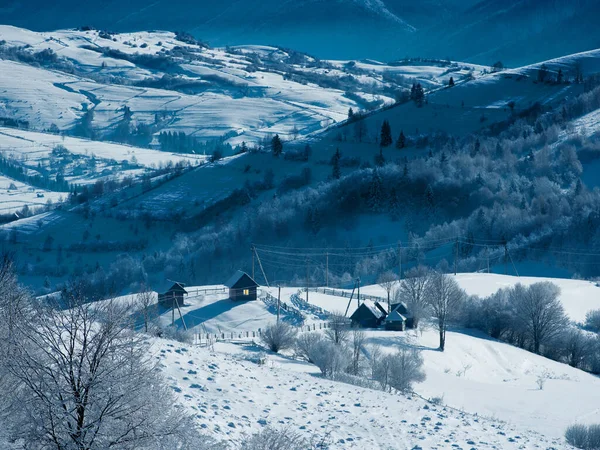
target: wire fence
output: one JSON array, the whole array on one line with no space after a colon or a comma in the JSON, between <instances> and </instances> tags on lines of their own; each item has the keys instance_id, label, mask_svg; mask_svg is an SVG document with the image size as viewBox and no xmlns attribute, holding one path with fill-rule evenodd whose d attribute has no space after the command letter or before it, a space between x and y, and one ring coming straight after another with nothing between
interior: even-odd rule
<instances>
[{"instance_id":1,"label":"wire fence","mask_svg":"<svg viewBox=\"0 0 600 450\"><path fill-rule=\"evenodd\" d=\"M261 338L263 331L260 327L257 331L252 331L222 332L216 333L193 333L193 344L196 345L205 347L210 346L217 342L251 342ZM329 328L329 322L316 322L311 324L295 327L298 332L313 332Z\"/></svg>"},{"instance_id":2,"label":"wire fence","mask_svg":"<svg viewBox=\"0 0 600 450\"><path fill-rule=\"evenodd\" d=\"M329 288L308 288L309 292L323 293L323 294L341 297L349 298L353 295L351 291ZM366 294L359 294L355 291L353 299L362 300L362 301L367 300L378 302L387 302L387 299L382 297ZM306 293L306 287L302 290Z\"/></svg>"}]
</instances>

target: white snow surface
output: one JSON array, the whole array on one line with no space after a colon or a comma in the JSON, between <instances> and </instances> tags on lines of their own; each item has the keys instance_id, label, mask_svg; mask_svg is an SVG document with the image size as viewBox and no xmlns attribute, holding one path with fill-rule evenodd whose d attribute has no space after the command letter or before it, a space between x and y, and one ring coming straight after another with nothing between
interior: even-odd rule
<instances>
[{"instance_id":1,"label":"white snow surface","mask_svg":"<svg viewBox=\"0 0 600 450\"><path fill-rule=\"evenodd\" d=\"M494 418L486 418L446 407L433 405L414 395L391 394L322 379L314 366L297 361L285 355L268 355L267 364L259 366L255 362L261 354L260 348L250 344L242 345L217 343L213 350L160 340L155 343L155 351L170 385L186 408L195 414L201 427L216 438L236 444L246 435L270 426L320 441L324 439L331 449L359 448L364 449L450 449L454 448L501 449L569 448L561 438L548 437L527 429L527 424L511 425Z\"/></svg>"}]
</instances>

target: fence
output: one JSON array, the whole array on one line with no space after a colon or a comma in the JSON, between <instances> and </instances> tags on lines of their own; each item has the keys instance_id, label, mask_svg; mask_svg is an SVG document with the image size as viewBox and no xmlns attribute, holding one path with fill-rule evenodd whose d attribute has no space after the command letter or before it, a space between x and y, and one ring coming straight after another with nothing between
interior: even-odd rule
<instances>
[{"instance_id":1,"label":"fence","mask_svg":"<svg viewBox=\"0 0 600 450\"><path fill-rule=\"evenodd\" d=\"M259 339L262 333L261 328L256 331L221 332L217 333L194 333L193 338L193 345L208 346L216 342L230 342L234 341L245 342L250 342L256 339ZM307 332L327 329L329 326L328 322L316 323L295 327L298 332Z\"/></svg>"},{"instance_id":2,"label":"fence","mask_svg":"<svg viewBox=\"0 0 600 450\"><path fill-rule=\"evenodd\" d=\"M322 293L328 295L350 298L353 292L338 289L328 288L308 288L309 292L313 292ZM387 302L387 299L382 297L366 294L361 294L359 295L355 290L354 294L353 299L363 300L369 300L379 302ZM306 291L306 287L302 290Z\"/></svg>"},{"instance_id":3,"label":"fence","mask_svg":"<svg viewBox=\"0 0 600 450\"><path fill-rule=\"evenodd\" d=\"M214 288L202 289L188 290L188 296L198 296L202 294L208 295L211 294L223 294L228 293L228 288L224 287L222 288Z\"/></svg>"}]
</instances>

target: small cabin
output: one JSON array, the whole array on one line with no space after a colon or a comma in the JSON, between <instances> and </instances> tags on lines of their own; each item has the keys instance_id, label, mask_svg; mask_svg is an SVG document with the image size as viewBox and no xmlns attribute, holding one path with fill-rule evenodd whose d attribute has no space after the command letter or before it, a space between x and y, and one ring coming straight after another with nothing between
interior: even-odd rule
<instances>
[{"instance_id":1,"label":"small cabin","mask_svg":"<svg viewBox=\"0 0 600 450\"><path fill-rule=\"evenodd\" d=\"M229 289L229 299L236 301L252 301L257 300L257 293L258 283L245 272L238 270L225 284Z\"/></svg>"},{"instance_id":2,"label":"small cabin","mask_svg":"<svg viewBox=\"0 0 600 450\"><path fill-rule=\"evenodd\" d=\"M405 331L406 327L407 318L405 317L396 309L391 312L385 319L385 330L401 331Z\"/></svg>"},{"instance_id":3,"label":"small cabin","mask_svg":"<svg viewBox=\"0 0 600 450\"><path fill-rule=\"evenodd\" d=\"M164 294L158 293L158 303L163 306L170 308L177 306L181 307L184 303L184 295L187 295L189 293L185 290L185 286L183 283L175 282Z\"/></svg>"},{"instance_id":4,"label":"small cabin","mask_svg":"<svg viewBox=\"0 0 600 450\"><path fill-rule=\"evenodd\" d=\"M370 303L372 302L363 302L351 316L352 326L363 328L378 328L385 319L387 314L385 308L381 306L378 302Z\"/></svg>"},{"instance_id":5,"label":"small cabin","mask_svg":"<svg viewBox=\"0 0 600 450\"><path fill-rule=\"evenodd\" d=\"M405 328L410 328L410 329L414 328L414 320L413 316L408 309L405 303L401 302L400 303L392 304L391 309L392 312L396 311L405 318Z\"/></svg>"}]
</instances>

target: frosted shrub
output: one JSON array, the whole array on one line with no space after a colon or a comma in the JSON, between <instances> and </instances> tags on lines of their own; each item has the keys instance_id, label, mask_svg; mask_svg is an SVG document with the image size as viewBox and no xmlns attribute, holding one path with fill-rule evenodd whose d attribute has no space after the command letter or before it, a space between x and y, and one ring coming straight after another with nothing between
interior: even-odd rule
<instances>
[{"instance_id":1,"label":"frosted shrub","mask_svg":"<svg viewBox=\"0 0 600 450\"><path fill-rule=\"evenodd\" d=\"M307 332L299 335L296 341L296 355L300 358L310 363L314 363L312 358L315 354L315 351L318 345L324 340L323 336L319 333L313 332Z\"/></svg>"},{"instance_id":2,"label":"frosted shrub","mask_svg":"<svg viewBox=\"0 0 600 450\"><path fill-rule=\"evenodd\" d=\"M382 356L378 351L373 354L379 354L377 359L373 358L371 363L373 376L375 380L379 383L382 389L390 391L393 389L403 392L410 391L414 383L425 381L425 374L423 370L423 359L420 353L416 350L400 349L394 353Z\"/></svg>"},{"instance_id":3,"label":"frosted shrub","mask_svg":"<svg viewBox=\"0 0 600 450\"><path fill-rule=\"evenodd\" d=\"M265 328L261 335L261 340L269 349L275 353L277 353L282 350L293 348L296 341L297 332L295 328L284 322L278 322Z\"/></svg>"},{"instance_id":4,"label":"frosted shrub","mask_svg":"<svg viewBox=\"0 0 600 450\"><path fill-rule=\"evenodd\" d=\"M310 356L314 363L320 370L323 375L330 378L335 378L336 374L342 372L347 369L350 363L351 359L349 352L344 346L335 344L327 340L323 340L313 347L312 355Z\"/></svg>"},{"instance_id":5,"label":"frosted shrub","mask_svg":"<svg viewBox=\"0 0 600 450\"><path fill-rule=\"evenodd\" d=\"M310 443L299 434L287 429L278 429L267 427L261 431L250 436L241 443L240 450L306 450L313 447Z\"/></svg>"},{"instance_id":6,"label":"frosted shrub","mask_svg":"<svg viewBox=\"0 0 600 450\"><path fill-rule=\"evenodd\" d=\"M600 425L590 425L588 426L584 425L576 424L568 427L565 433L566 442L575 447L586 450L595 450L600 449Z\"/></svg>"},{"instance_id":7,"label":"frosted shrub","mask_svg":"<svg viewBox=\"0 0 600 450\"><path fill-rule=\"evenodd\" d=\"M586 315L585 327L589 330L595 332L600 333L600 310L590 310Z\"/></svg>"}]
</instances>

